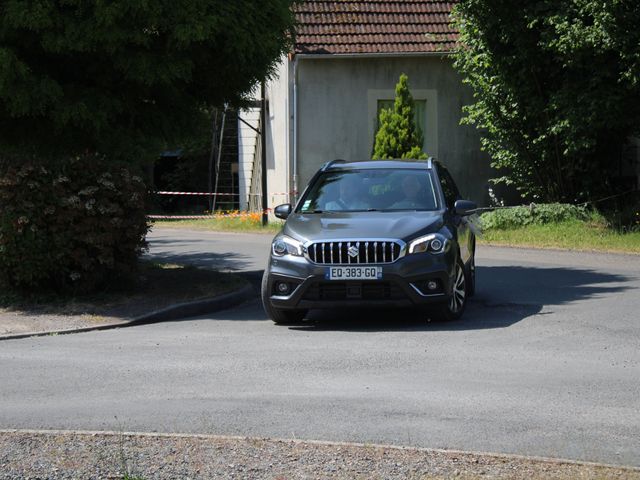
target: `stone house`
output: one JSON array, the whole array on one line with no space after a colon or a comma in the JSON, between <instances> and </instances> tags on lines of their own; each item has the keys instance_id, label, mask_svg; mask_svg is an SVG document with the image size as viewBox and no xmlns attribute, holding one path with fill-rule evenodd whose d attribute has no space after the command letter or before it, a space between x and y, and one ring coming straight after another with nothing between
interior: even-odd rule
<instances>
[{"instance_id":1,"label":"stone house","mask_svg":"<svg viewBox=\"0 0 640 480\"><path fill-rule=\"evenodd\" d=\"M333 159L364 160L371 157L379 110L389 106L394 97L394 89L401 73L408 74L410 88L416 104L416 121L424 135L423 151L446 164L458 182L463 195L481 204L486 203L486 186L490 173L488 156L480 150L480 137L474 127L460 125L463 105L471 103L472 95L452 66L451 54L457 39L457 32L451 23L450 11L456 3L430 0L338 0L334 1L308 0L296 6L297 34L292 52L279 63L276 76L266 84L267 111L265 124L268 207L295 201L296 193L301 191L316 170L324 163ZM239 127L239 181L241 208L249 208L248 199L257 195L259 167L257 160L261 150L254 127L260 127L258 108L242 112Z\"/></svg>"}]
</instances>

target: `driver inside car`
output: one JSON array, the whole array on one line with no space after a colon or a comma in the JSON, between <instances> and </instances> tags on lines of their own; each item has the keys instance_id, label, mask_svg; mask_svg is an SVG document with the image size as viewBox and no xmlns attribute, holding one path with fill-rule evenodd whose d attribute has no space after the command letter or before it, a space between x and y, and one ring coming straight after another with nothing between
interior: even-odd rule
<instances>
[{"instance_id":1,"label":"driver inside car","mask_svg":"<svg viewBox=\"0 0 640 480\"><path fill-rule=\"evenodd\" d=\"M404 196L405 198L391 205L391 209L423 209L427 207L421 195L420 196L422 188L418 178L412 175L408 175L403 178L401 185Z\"/></svg>"}]
</instances>

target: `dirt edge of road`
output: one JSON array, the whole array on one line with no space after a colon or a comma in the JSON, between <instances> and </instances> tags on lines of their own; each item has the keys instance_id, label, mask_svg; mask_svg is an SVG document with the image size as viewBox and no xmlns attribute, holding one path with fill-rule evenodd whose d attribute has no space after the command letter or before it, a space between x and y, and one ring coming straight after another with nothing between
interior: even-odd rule
<instances>
[{"instance_id":1,"label":"dirt edge of road","mask_svg":"<svg viewBox=\"0 0 640 480\"><path fill-rule=\"evenodd\" d=\"M176 320L213 313L235 306L255 296L254 288L246 282L241 288L209 298L204 298L188 302L175 303L159 310L154 310L142 315L130 319L117 317L111 318L101 317L94 321L88 323L81 320L77 322L70 321L71 316L58 315L48 322L41 322L36 325L38 329L24 332L4 334L0 334L0 341L7 340L14 340L37 336L60 335L112 329ZM0 321L4 322L5 328L10 322L0 313ZM56 328L64 325L66 328Z\"/></svg>"},{"instance_id":2,"label":"dirt edge of road","mask_svg":"<svg viewBox=\"0 0 640 480\"><path fill-rule=\"evenodd\" d=\"M498 454L366 444L204 435L82 431L0 430L0 479L45 478L122 478L126 475L143 479L160 478L269 478L280 479L307 478L360 479L383 478L387 479L496 478L523 479L640 479L640 469L566 460Z\"/></svg>"}]
</instances>

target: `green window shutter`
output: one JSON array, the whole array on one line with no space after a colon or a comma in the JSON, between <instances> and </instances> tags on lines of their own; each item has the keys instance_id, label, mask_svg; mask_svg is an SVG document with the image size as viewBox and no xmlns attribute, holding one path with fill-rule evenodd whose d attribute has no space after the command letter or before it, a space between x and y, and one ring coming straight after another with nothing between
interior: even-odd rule
<instances>
[{"instance_id":1,"label":"green window shutter","mask_svg":"<svg viewBox=\"0 0 640 480\"><path fill-rule=\"evenodd\" d=\"M384 109L393 109L394 105L394 101L395 100L392 99L388 100L378 100L377 103L377 113L378 123L379 121L379 115L381 110Z\"/></svg>"},{"instance_id":2,"label":"green window shutter","mask_svg":"<svg viewBox=\"0 0 640 480\"><path fill-rule=\"evenodd\" d=\"M426 100L414 100L414 121L416 125L418 131L422 134L423 138L423 150L427 147L425 146L426 132Z\"/></svg>"}]
</instances>

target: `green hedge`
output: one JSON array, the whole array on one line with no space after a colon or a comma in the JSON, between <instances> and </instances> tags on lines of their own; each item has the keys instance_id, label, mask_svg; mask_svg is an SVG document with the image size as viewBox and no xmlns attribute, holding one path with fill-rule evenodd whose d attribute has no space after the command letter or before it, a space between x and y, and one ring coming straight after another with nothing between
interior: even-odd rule
<instances>
[{"instance_id":1,"label":"green hedge","mask_svg":"<svg viewBox=\"0 0 640 480\"><path fill-rule=\"evenodd\" d=\"M545 204L515 207L504 209L500 209L482 214L481 218L483 229L487 230L494 229L510 229L523 227L529 225L540 225L575 220L587 220L592 217L586 207L567 204L556 204Z\"/></svg>"},{"instance_id":2,"label":"green hedge","mask_svg":"<svg viewBox=\"0 0 640 480\"><path fill-rule=\"evenodd\" d=\"M138 256L146 247L145 236L148 229L145 213L145 185L140 177L132 174L126 167L115 164L100 156L88 155L54 162L32 160L0 159L0 283L14 289L34 291L51 291L79 293L94 291L109 284L132 278L136 268Z\"/></svg>"}]
</instances>

